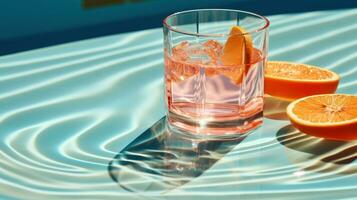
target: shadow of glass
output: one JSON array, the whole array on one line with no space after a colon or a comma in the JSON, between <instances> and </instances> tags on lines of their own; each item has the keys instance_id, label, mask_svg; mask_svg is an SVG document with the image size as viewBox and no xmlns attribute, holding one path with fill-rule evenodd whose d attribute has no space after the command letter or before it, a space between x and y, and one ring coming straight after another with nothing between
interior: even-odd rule
<instances>
[{"instance_id":1,"label":"shadow of glass","mask_svg":"<svg viewBox=\"0 0 357 200\"><path fill-rule=\"evenodd\" d=\"M264 117L275 120L288 120L288 118L286 114L286 109L290 102L275 98L271 96L265 95L264 98Z\"/></svg>"},{"instance_id":2,"label":"shadow of glass","mask_svg":"<svg viewBox=\"0 0 357 200\"><path fill-rule=\"evenodd\" d=\"M193 179L201 175L226 154L232 150L237 144L244 140L244 136L234 139L211 140L196 138L174 132L169 128L164 117L143 133L132 142L119 153L114 158L109 164L108 171L111 178L123 188L132 192L141 192L145 191L150 192L162 192L171 190L187 183Z\"/></svg>"},{"instance_id":3,"label":"shadow of glass","mask_svg":"<svg viewBox=\"0 0 357 200\"><path fill-rule=\"evenodd\" d=\"M357 142L353 141L349 142L336 141L313 137L300 132L291 125L289 125L280 129L277 133L277 139L281 144L290 149L308 154L309 155L298 159L296 157L291 159L295 162L299 162L295 164L307 163L308 165L304 166L304 170L310 170L322 172L329 172L338 170L338 173L357 173L357 166L353 165L349 165L355 161L357 157ZM317 162L306 162L314 160Z\"/></svg>"}]
</instances>

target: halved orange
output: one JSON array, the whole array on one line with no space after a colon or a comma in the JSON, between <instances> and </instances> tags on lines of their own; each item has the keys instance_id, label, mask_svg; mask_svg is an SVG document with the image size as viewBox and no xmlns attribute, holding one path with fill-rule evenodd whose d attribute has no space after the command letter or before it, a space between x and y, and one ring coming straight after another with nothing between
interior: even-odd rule
<instances>
[{"instance_id":1,"label":"halved orange","mask_svg":"<svg viewBox=\"0 0 357 200\"><path fill-rule=\"evenodd\" d=\"M306 97L293 101L287 108L287 115L294 126L300 131L307 134L315 136L329 139L346 141L353 140L357 140L357 95L339 94L324 94L322 95L317 95Z\"/></svg>"},{"instance_id":2,"label":"halved orange","mask_svg":"<svg viewBox=\"0 0 357 200\"><path fill-rule=\"evenodd\" d=\"M311 95L324 94L334 93L336 90L340 79L338 75L332 71L322 68L315 66L304 64L295 63L279 61L268 61L265 71L264 85L265 89L264 88L265 93L275 97L281 98L287 100L293 100Z\"/></svg>"}]
</instances>

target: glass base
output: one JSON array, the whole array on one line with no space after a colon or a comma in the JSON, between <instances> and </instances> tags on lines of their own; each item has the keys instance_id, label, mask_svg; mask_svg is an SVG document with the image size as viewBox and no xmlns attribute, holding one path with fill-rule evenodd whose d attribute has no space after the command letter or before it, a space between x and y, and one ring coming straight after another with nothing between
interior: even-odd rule
<instances>
[{"instance_id":1,"label":"glass base","mask_svg":"<svg viewBox=\"0 0 357 200\"><path fill-rule=\"evenodd\" d=\"M184 117L171 112L169 112L167 117L168 123L169 128L174 132L178 132L184 134L189 134L192 138L192 136L200 138L208 138L216 139L214 138L223 139L231 139L244 136L248 133L254 130L262 125L263 121L263 110L249 117L243 118L227 121L195 121L190 118Z\"/></svg>"}]
</instances>

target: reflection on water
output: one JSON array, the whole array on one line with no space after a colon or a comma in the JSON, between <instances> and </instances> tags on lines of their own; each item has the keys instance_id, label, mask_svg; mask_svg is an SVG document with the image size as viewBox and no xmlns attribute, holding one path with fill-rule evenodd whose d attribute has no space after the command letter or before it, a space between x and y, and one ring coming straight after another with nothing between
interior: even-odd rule
<instances>
[{"instance_id":1,"label":"reflection on water","mask_svg":"<svg viewBox=\"0 0 357 200\"><path fill-rule=\"evenodd\" d=\"M299 162L313 161L304 166L304 170L312 170L322 172L329 172L336 171L336 169L338 173L357 173L357 166L345 166L351 164L356 160L357 156L357 141L346 142L329 140L313 137L300 132L291 125L289 125L280 129L277 133L277 138L280 143L288 148L308 154L308 156L304 157L300 157ZM296 162L297 158L294 159Z\"/></svg>"},{"instance_id":2,"label":"reflection on water","mask_svg":"<svg viewBox=\"0 0 357 200\"><path fill-rule=\"evenodd\" d=\"M180 186L199 176L203 173L245 138L244 136L231 140L224 139L220 140L207 140L196 138L193 136L185 135L175 132L169 128L165 116L132 142L116 156L110 163L108 168L111 178L122 187L130 191L163 191L172 189Z\"/></svg>"}]
</instances>

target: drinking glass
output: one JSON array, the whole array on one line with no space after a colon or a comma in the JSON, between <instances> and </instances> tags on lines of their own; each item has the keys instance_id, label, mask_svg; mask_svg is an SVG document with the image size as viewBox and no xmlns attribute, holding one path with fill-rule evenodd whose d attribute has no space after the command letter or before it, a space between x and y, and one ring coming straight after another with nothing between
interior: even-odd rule
<instances>
[{"instance_id":1,"label":"drinking glass","mask_svg":"<svg viewBox=\"0 0 357 200\"><path fill-rule=\"evenodd\" d=\"M248 132L262 125L263 110L264 76L264 68L266 64L268 51L268 32L269 22L267 18L250 12L237 10L215 9L201 9L199 10L192 10L175 13L167 17L163 22L164 41L165 85L165 101L167 108L167 118L170 128L185 133L194 134L200 136L235 137ZM231 55L232 59L241 59L241 63L230 63L223 60L224 53L229 49L242 49L242 51L232 51ZM232 42L228 45L227 40L233 40L232 37L243 38L242 42ZM231 32L233 27L238 27L240 32Z\"/></svg>"}]
</instances>

